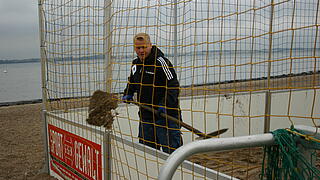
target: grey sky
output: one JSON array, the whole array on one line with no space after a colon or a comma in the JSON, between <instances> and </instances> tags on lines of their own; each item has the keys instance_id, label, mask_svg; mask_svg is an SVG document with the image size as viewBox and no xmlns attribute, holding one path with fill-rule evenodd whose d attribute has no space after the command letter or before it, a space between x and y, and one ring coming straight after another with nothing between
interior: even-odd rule
<instances>
[{"instance_id":1,"label":"grey sky","mask_svg":"<svg viewBox=\"0 0 320 180\"><path fill-rule=\"evenodd\" d=\"M38 25L38 0L0 0L0 59L16 59L35 58L39 58L40 56ZM247 8L252 6L248 0L245 1L243 0L242 3L248 6L243 6ZM302 5L307 7L301 9L311 9L312 3ZM279 14L284 17L275 18L279 21L284 18L286 18L289 16L283 16L283 14ZM229 33L233 33L234 28L229 28L228 31ZM287 11L291 12L291 8L286 4ZM245 21L241 23L241 26L247 26ZM156 3L156 1L147 1L150 3ZM227 27L227 22L225 22L224 26ZM305 22L305 20L302 20L298 22ZM121 1L119 1L123 4L127 4ZM309 13L314 13L313 11L309 11ZM210 29L213 31L216 29L212 28ZM225 7L231 8L230 5ZM270 14L267 12L266 17ZM310 15L309 19L313 20ZM284 20L289 22L287 18ZM198 33L202 34L199 30ZM206 6L200 6L203 8ZM297 34L300 32L296 32L296 36ZM216 34L215 32L210 34ZM218 13L220 11L215 11ZM198 30L200 28L197 26ZM315 1L311 1L314 3ZM282 6L279 8L283 8ZM232 23L230 27L232 27Z\"/></svg>"},{"instance_id":2,"label":"grey sky","mask_svg":"<svg viewBox=\"0 0 320 180\"><path fill-rule=\"evenodd\" d=\"M0 0L0 59L17 59L36 58L40 58L39 47L38 21L38 0Z\"/></svg>"}]
</instances>

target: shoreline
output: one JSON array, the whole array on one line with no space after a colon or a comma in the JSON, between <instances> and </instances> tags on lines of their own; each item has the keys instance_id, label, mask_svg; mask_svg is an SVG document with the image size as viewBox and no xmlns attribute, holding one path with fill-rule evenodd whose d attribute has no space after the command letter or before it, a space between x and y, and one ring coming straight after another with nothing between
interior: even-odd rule
<instances>
[{"instance_id":1,"label":"shoreline","mask_svg":"<svg viewBox=\"0 0 320 180\"><path fill-rule=\"evenodd\" d=\"M0 102L0 107L11 106L20 105L24 105L33 104L42 103L42 99L33 99L29 100L22 100L18 101L6 102Z\"/></svg>"},{"instance_id":2,"label":"shoreline","mask_svg":"<svg viewBox=\"0 0 320 180\"><path fill-rule=\"evenodd\" d=\"M201 84L197 84L188 86L181 86L181 92L182 90L181 96L185 96L192 91L203 90L202 88L212 91L217 91L214 93L225 93L244 92L243 87L249 87L251 91L268 90L267 83L268 79L265 77L260 78L246 79L240 80L226 81L214 83ZM297 86L301 87L303 81L305 81L304 88L309 88L320 85L320 70L315 72L306 72L297 74L293 74L274 76L270 77L272 86L271 90L275 90L276 91L280 89L285 89L289 86L287 85L290 81L292 87L288 88L287 89ZM42 103L42 98L26 100L0 102L0 107L7 106L30 104ZM60 100L89 98L91 97L68 97L66 98L58 98ZM274 87L276 84L276 88Z\"/></svg>"}]
</instances>

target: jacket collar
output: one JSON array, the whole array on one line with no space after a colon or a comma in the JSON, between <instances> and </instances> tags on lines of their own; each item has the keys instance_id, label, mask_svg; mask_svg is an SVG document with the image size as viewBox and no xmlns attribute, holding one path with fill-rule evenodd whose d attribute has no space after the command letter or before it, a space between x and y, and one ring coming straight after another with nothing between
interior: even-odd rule
<instances>
[{"instance_id":1,"label":"jacket collar","mask_svg":"<svg viewBox=\"0 0 320 180\"><path fill-rule=\"evenodd\" d=\"M144 64L155 64L156 57L157 58L161 56L164 56L164 53L156 46L152 46L151 52L149 56L145 59ZM140 62L142 62L140 58L138 57L136 58L138 58Z\"/></svg>"}]
</instances>

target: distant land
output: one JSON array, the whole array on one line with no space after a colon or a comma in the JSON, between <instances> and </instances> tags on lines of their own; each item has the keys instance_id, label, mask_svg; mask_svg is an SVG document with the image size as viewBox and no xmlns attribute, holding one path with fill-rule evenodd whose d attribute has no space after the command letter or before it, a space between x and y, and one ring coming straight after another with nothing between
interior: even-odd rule
<instances>
[{"instance_id":1,"label":"distant land","mask_svg":"<svg viewBox=\"0 0 320 180\"><path fill-rule=\"evenodd\" d=\"M235 51L233 50L228 50L224 49L226 50L212 50L208 51L204 50L180 53L177 54L177 56L185 56L204 55L212 55L218 53L226 53L230 54L231 53L235 53ZM55 61L76 61L81 60L100 59L104 59L104 55L99 54L101 55L95 55L76 57L78 56L72 57L60 57L48 60ZM5 64L26 63L35 63L40 62L40 58L31 58L27 59L22 59L2 60L0 58L0 64ZM320 48L315 48L317 49L311 48L292 48L294 49L286 48L275 48L271 50L275 53L279 52L292 51L307 51L318 52L316 53L317 55L320 50ZM129 54L124 52L122 53L112 57L116 59L121 59L134 58L134 57L131 52L129 56ZM267 49L261 49L257 50L254 50L254 53L267 53L270 51ZM239 54L248 53L252 53L252 51L250 50L237 50L238 55ZM166 54L167 57L174 57L174 54Z\"/></svg>"},{"instance_id":2,"label":"distant land","mask_svg":"<svg viewBox=\"0 0 320 180\"><path fill-rule=\"evenodd\" d=\"M26 59L10 60L0 60L0 64L8 64L23 63L31 63L40 62L40 58L28 58L30 59Z\"/></svg>"}]
</instances>

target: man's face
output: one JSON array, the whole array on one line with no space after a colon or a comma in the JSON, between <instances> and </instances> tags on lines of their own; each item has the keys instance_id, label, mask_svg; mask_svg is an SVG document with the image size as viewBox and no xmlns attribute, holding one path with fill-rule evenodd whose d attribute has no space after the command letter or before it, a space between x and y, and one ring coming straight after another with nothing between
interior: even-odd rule
<instances>
[{"instance_id":1,"label":"man's face","mask_svg":"<svg viewBox=\"0 0 320 180\"><path fill-rule=\"evenodd\" d=\"M145 59L150 55L152 47L151 43L146 43L145 40L135 40L134 47L136 53L139 58L143 61Z\"/></svg>"}]
</instances>

